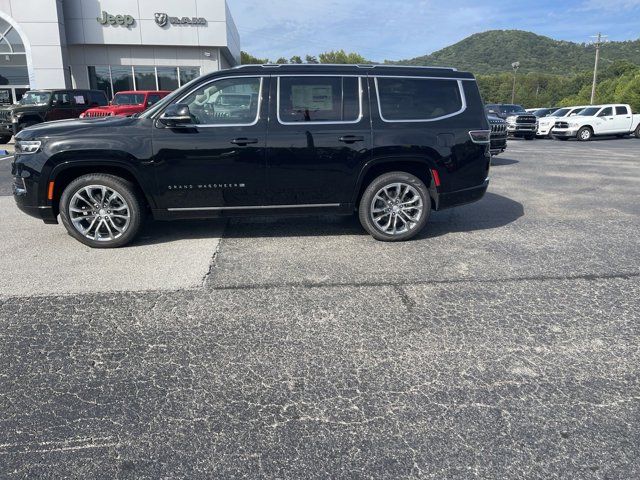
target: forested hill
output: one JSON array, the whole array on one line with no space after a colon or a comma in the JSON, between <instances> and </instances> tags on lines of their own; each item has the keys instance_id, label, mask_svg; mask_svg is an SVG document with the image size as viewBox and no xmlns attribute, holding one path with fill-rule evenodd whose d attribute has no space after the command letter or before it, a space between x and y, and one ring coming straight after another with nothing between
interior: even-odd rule
<instances>
[{"instance_id":1,"label":"forested hill","mask_svg":"<svg viewBox=\"0 0 640 480\"><path fill-rule=\"evenodd\" d=\"M556 40L529 32L517 30L494 30L472 35L459 42L431 54L406 60L388 62L397 64L416 65L449 66L479 74L499 73L511 70L511 62L520 61L520 72L540 72L565 75L592 69L594 60L595 48L591 45ZM640 65L640 40L606 43L601 50L601 57L604 65L613 61L622 59Z\"/></svg>"}]
</instances>

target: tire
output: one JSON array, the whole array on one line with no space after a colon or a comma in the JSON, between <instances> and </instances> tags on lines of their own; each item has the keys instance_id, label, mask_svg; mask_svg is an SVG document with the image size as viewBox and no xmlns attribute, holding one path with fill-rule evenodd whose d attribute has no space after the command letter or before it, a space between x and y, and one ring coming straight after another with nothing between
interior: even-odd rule
<instances>
[{"instance_id":1,"label":"tire","mask_svg":"<svg viewBox=\"0 0 640 480\"><path fill-rule=\"evenodd\" d=\"M590 141L593 135L593 132L590 127L583 127L578 130L577 135L577 139L580 141Z\"/></svg>"},{"instance_id":2,"label":"tire","mask_svg":"<svg viewBox=\"0 0 640 480\"><path fill-rule=\"evenodd\" d=\"M634 134L636 138L640 139L640 126L639 124L635 130Z\"/></svg>"},{"instance_id":3,"label":"tire","mask_svg":"<svg viewBox=\"0 0 640 480\"><path fill-rule=\"evenodd\" d=\"M427 188L423 182L415 176L405 172L398 172L384 173L372 181L365 190L360 200L359 209L359 219L364 229L377 240L384 241L401 241L410 239L419 233L426 225L431 209L431 199ZM400 203L407 204L403 209ZM377 212L378 218L374 218Z\"/></svg>"},{"instance_id":4,"label":"tire","mask_svg":"<svg viewBox=\"0 0 640 480\"><path fill-rule=\"evenodd\" d=\"M97 173L84 175L72 181L65 189L60 200L60 213L63 224L70 235L80 242L93 248L114 248L124 246L133 240L139 231L144 218L144 210L141 197L137 192L134 184L123 178L108 174Z\"/></svg>"},{"instance_id":5,"label":"tire","mask_svg":"<svg viewBox=\"0 0 640 480\"><path fill-rule=\"evenodd\" d=\"M11 140L12 136L13 135L2 135L4 136L0 136L0 144L6 144Z\"/></svg>"}]
</instances>

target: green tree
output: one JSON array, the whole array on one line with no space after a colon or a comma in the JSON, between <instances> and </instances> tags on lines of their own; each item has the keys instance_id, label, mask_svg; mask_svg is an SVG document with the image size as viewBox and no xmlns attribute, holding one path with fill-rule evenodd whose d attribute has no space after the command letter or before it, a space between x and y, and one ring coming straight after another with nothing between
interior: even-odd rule
<instances>
[{"instance_id":1,"label":"green tree","mask_svg":"<svg viewBox=\"0 0 640 480\"><path fill-rule=\"evenodd\" d=\"M317 58L315 56L307 55L305 57L305 62L308 64L315 64L319 63Z\"/></svg>"},{"instance_id":2,"label":"green tree","mask_svg":"<svg viewBox=\"0 0 640 480\"><path fill-rule=\"evenodd\" d=\"M299 56L295 55L290 58L289 63L294 64L302 64L303 62L302 58Z\"/></svg>"},{"instance_id":3,"label":"green tree","mask_svg":"<svg viewBox=\"0 0 640 480\"><path fill-rule=\"evenodd\" d=\"M288 62L287 58L281 57L277 59L275 63L278 64L287 64Z\"/></svg>"},{"instance_id":4,"label":"green tree","mask_svg":"<svg viewBox=\"0 0 640 480\"><path fill-rule=\"evenodd\" d=\"M355 64L370 63L361 55L357 53L353 52L347 53L341 49L342 50L332 51L326 52L319 54L320 63L331 64Z\"/></svg>"},{"instance_id":5,"label":"green tree","mask_svg":"<svg viewBox=\"0 0 640 480\"><path fill-rule=\"evenodd\" d=\"M264 64L269 63L269 59L262 59L254 56L244 51L241 51L241 64Z\"/></svg>"}]
</instances>

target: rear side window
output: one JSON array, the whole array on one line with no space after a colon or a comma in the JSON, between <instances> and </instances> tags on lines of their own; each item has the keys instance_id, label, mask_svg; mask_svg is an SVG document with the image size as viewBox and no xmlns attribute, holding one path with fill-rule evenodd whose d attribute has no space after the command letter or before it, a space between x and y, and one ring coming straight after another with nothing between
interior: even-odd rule
<instances>
[{"instance_id":1,"label":"rear side window","mask_svg":"<svg viewBox=\"0 0 640 480\"><path fill-rule=\"evenodd\" d=\"M301 77L278 77L278 118L281 123L325 122L329 123L358 122L361 116L360 89L360 77L299 76Z\"/></svg>"},{"instance_id":2,"label":"rear side window","mask_svg":"<svg viewBox=\"0 0 640 480\"><path fill-rule=\"evenodd\" d=\"M616 106L616 114L619 115L628 115L628 111L626 106Z\"/></svg>"},{"instance_id":3,"label":"rear side window","mask_svg":"<svg viewBox=\"0 0 640 480\"><path fill-rule=\"evenodd\" d=\"M461 89L457 80L417 78L375 77L380 114L384 121L425 121L437 119L459 113L463 110L464 106Z\"/></svg>"}]
</instances>

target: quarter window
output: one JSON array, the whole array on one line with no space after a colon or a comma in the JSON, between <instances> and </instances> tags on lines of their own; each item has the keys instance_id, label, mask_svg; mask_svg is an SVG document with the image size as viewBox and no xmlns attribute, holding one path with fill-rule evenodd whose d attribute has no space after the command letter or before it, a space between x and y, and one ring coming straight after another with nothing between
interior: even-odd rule
<instances>
[{"instance_id":1,"label":"quarter window","mask_svg":"<svg viewBox=\"0 0 640 480\"><path fill-rule=\"evenodd\" d=\"M200 87L178 103L188 104L194 123L202 125L249 125L255 123L258 118L261 87L261 77L245 77L239 78L222 79Z\"/></svg>"},{"instance_id":2,"label":"quarter window","mask_svg":"<svg viewBox=\"0 0 640 480\"><path fill-rule=\"evenodd\" d=\"M278 77L278 117L281 123L328 122L358 122L361 116L360 93L360 77L299 76L301 77Z\"/></svg>"},{"instance_id":3,"label":"quarter window","mask_svg":"<svg viewBox=\"0 0 640 480\"><path fill-rule=\"evenodd\" d=\"M392 121L410 121L431 120L459 113L463 108L463 101L458 81L454 80L417 78L376 77L376 81L380 113L383 120Z\"/></svg>"},{"instance_id":4,"label":"quarter window","mask_svg":"<svg viewBox=\"0 0 640 480\"><path fill-rule=\"evenodd\" d=\"M616 114L619 115L628 115L628 111L626 106L616 106Z\"/></svg>"}]
</instances>

